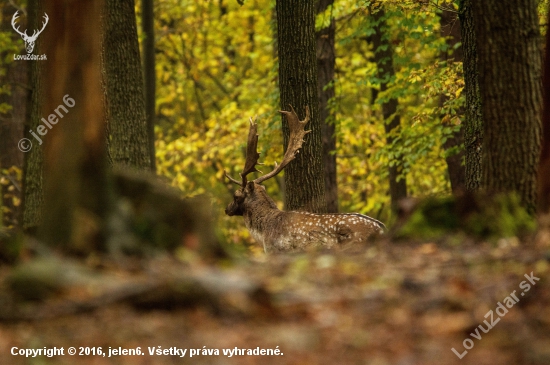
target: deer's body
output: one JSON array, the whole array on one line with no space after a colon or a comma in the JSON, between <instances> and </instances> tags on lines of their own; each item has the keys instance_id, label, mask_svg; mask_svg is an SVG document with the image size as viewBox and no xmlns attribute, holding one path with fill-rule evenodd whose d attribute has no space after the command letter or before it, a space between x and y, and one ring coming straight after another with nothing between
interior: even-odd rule
<instances>
[{"instance_id":1,"label":"deer's body","mask_svg":"<svg viewBox=\"0 0 550 365\"><path fill-rule=\"evenodd\" d=\"M355 213L329 214L315 214L306 212L294 211L285 212L278 209L275 203L267 194L264 187L254 182L249 182L244 191L244 199L236 198L234 202L230 204L226 210L227 215L242 215L246 226L254 239L263 246L266 253L275 252L284 252L303 251L313 247L336 248L366 241L369 236L383 233L385 227L383 223L364 215Z\"/></svg>"},{"instance_id":2,"label":"deer's body","mask_svg":"<svg viewBox=\"0 0 550 365\"><path fill-rule=\"evenodd\" d=\"M312 247L321 247L332 248L365 241L372 235L383 233L385 229L384 224L374 219L364 215L355 213L329 214L316 214L298 211L285 212L278 209L276 204L267 194L264 187L260 183L276 175L293 159L303 143L303 137L310 131L305 131L304 127L309 119L309 111L306 107L306 119L301 122L291 106L291 112L281 111L287 118L291 132L287 149L280 165L276 165L273 171L252 181L247 181L247 175L258 170L254 167L258 164L257 141L258 143L257 126L251 119L247 145L247 157L240 181L232 178L226 174L231 181L241 186L234 194L234 201L228 205L225 211L228 216L239 215L243 216L246 226L255 240L263 245L265 253L274 252L283 252L302 251Z\"/></svg>"}]
</instances>

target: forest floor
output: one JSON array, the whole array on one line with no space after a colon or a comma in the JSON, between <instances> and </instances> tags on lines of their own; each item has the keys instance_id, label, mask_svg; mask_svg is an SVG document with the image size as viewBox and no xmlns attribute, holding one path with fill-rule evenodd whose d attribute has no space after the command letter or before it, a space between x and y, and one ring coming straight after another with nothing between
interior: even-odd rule
<instances>
[{"instance_id":1,"label":"forest floor","mask_svg":"<svg viewBox=\"0 0 550 365\"><path fill-rule=\"evenodd\" d=\"M15 301L4 286L0 300L0 364L50 365L65 364L101 365L106 364L267 364L396 364L401 365L462 364L493 365L550 364L550 230L542 230L522 243L516 238L487 243L462 242L459 246L435 242L395 242L387 238L350 251L276 255L259 259L239 259L208 264L194 258L163 257L145 261L116 263L99 259L89 260L79 268L63 259L57 269L70 274L63 286L30 301ZM64 348L64 356L27 358L10 354L15 346L19 349ZM149 354L150 350L187 349L185 356ZM113 355L113 349L138 349L143 355ZM248 349L275 351L280 355L245 355ZM5 267L0 272L1 282L5 285L13 270ZM86 279L82 270L91 272L94 279ZM67 353L72 345L78 353L72 356ZM89 351L97 355L78 356ZM245 354L236 353L236 349L245 349Z\"/></svg>"}]
</instances>

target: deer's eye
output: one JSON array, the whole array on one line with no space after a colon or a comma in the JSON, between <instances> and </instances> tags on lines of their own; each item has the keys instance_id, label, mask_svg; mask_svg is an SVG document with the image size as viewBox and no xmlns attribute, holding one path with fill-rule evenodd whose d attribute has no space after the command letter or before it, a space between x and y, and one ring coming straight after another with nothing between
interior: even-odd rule
<instances>
[{"instance_id":1,"label":"deer's eye","mask_svg":"<svg viewBox=\"0 0 550 365\"><path fill-rule=\"evenodd\" d=\"M246 196L245 192L239 190L235 192L234 197L234 201L238 204L240 204L244 202Z\"/></svg>"}]
</instances>

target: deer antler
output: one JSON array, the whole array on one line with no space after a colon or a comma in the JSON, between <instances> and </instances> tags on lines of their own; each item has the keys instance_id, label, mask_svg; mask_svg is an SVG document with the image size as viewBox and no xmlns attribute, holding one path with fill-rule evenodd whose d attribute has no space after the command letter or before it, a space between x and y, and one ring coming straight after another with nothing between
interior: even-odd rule
<instances>
[{"instance_id":1,"label":"deer antler","mask_svg":"<svg viewBox=\"0 0 550 365\"><path fill-rule=\"evenodd\" d=\"M253 172L260 172L255 168L258 163L259 154L257 151L258 138L257 129L257 123L250 118L250 124L247 142L246 155L246 160L245 165L243 170L240 174L242 181L240 182L228 175L224 169L225 176L231 181L243 187L247 184L247 175Z\"/></svg>"},{"instance_id":2,"label":"deer antler","mask_svg":"<svg viewBox=\"0 0 550 365\"><path fill-rule=\"evenodd\" d=\"M19 17L18 12L17 10L16 13L13 15L11 23L12 26L15 31L22 36L27 37L26 30L24 33L19 30L19 26L18 25L16 29L16 19Z\"/></svg>"},{"instance_id":3,"label":"deer antler","mask_svg":"<svg viewBox=\"0 0 550 365\"><path fill-rule=\"evenodd\" d=\"M275 176L282 171L287 164L295 158L304 141L304 136L312 131L310 130L306 131L304 129L309 120L310 116L309 108L306 105L306 118L301 122L291 104L289 106L292 111L278 111L282 114L286 116L289 125L290 135L288 145L282 161L280 165L275 164L275 168L269 173L254 180L254 182L259 184Z\"/></svg>"},{"instance_id":4,"label":"deer antler","mask_svg":"<svg viewBox=\"0 0 550 365\"><path fill-rule=\"evenodd\" d=\"M34 30L33 35L29 38L35 39L39 36L38 35L42 33L42 32L45 28L48 23L49 19L48 15L45 13L43 17L45 19L42 25L42 29L38 30L40 31Z\"/></svg>"},{"instance_id":5,"label":"deer antler","mask_svg":"<svg viewBox=\"0 0 550 365\"><path fill-rule=\"evenodd\" d=\"M34 30L32 35L30 37L27 33L26 29L24 33L19 30L19 26L16 27L16 21L18 17L19 19L18 11L16 11L12 18L11 24L14 30L19 34L26 40L35 40L38 36L45 28L48 23L49 19L48 15L45 13L43 17L44 17L44 22L43 20L42 28L38 31L39 30Z\"/></svg>"},{"instance_id":6,"label":"deer antler","mask_svg":"<svg viewBox=\"0 0 550 365\"><path fill-rule=\"evenodd\" d=\"M269 173L258 178L252 181L259 184L275 176L282 171L287 164L295 158L304 141L304 136L310 132L303 129L308 122L310 117L309 109L306 105L306 116L304 120L300 121L293 107L289 105L291 111L278 111L282 114L285 115L289 124L290 132L290 137L286 152L280 165L275 164L275 168ZM258 163L259 154L257 151L258 138L257 129L257 125L250 117L250 126L247 143L245 167L240 175L242 180L241 182L229 176L224 169L224 173L227 178L234 183L245 187L247 182L246 176L252 172L260 172L255 168Z\"/></svg>"}]
</instances>

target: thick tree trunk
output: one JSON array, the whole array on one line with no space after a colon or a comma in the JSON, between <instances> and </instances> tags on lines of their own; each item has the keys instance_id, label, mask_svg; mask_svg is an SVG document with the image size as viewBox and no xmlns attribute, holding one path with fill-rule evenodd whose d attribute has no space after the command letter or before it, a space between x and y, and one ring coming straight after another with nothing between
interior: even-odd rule
<instances>
[{"instance_id":1,"label":"thick tree trunk","mask_svg":"<svg viewBox=\"0 0 550 365\"><path fill-rule=\"evenodd\" d=\"M516 0L509 2L503 2L499 0L486 0L472 2L476 29L478 58L478 65L484 127L484 139L482 169L482 185L488 192L517 192L527 210L534 212L536 204L536 188L537 172L540 154L542 93L541 92L541 60L540 37L536 0Z\"/></svg>"},{"instance_id":2,"label":"thick tree trunk","mask_svg":"<svg viewBox=\"0 0 550 365\"><path fill-rule=\"evenodd\" d=\"M448 48L447 52L442 52L440 59L449 63L463 61L462 47L455 48L461 42L461 28L456 13L447 10L443 10L440 16L441 31L441 35L446 38ZM461 147L459 152L447 156L446 159L451 187L453 193L458 193L465 190L465 170L462 161L465 153ZM443 147L446 151L461 146L464 141L463 124L459 130L451 134L443 145ZM447 99L446 95L441 95L439 103L442 107ZM459 116L465 112L462 109L458 111Z\"/></svg>"},{"instance_id":3,"label":"thick tree trunk","mask_svg":"<svg viewBox=\"0 0 550 365\"><path fill-rule=\"evenodd\" d=\"M106 189L109 185L106 178L105 136L101 80L101 45L100 14L103 4L102 0L80 0L78 6L66 1L45 0L46 11L55 22L51 22L44 38L45 53L49 56L44 71L44 93L42 113L49 121L49 115L57 116L53 111L60 110L65 115L45 136L45 169L44 212L39 234L45 243L67 249L80 251L98 248L96 245L101 245L101 230L104 218L109 211ZM76 247L77 243L83 243L83 235L90 234L91 229L93 235L85 238L95 239L84 243L94 245L93 247Z\"/></svg>"},{"instance_id":4,"label":"thick tree trunk","mask_svg":"<svg viewBox=\"0 0 550 365\"><path fill-rule=\"evenodd\" d=\"M142 28L144 36L143 47L143 67L145 96L145 107L147 122L147 128L149 144L149 149L151 165L151 171L156 172L155 143L155 136L154 132L155 118L155 104L156 82L155 59L154 7L153 6L153 0L142 0Z\"/></svg>"},{"instance_id":5,"label":"thick tree trunk","mask_svg":"<svg viewBox=\"0 0 550 365\"><path fill-rule=\"evenodd\" d=\"M151 169L151 154L148 134L143 87L143 78L141 66L134 6L134 0L105 0L105 6L103 14L103 69L105 93L105 107L109 136L109 158L112 163L130 166L140 169Z\"/></svg>"},{"instance_id":6,"label":"thick tree trunk","mask_svg":"<svg viewBox=\"0 0 550 365\"><path fill-rule=\"evenodd\" d=\"M478 76L476 35L474 27L474 23L471 0L461 0L459 14L463 55L463 67L465 86L464 90L465 96L465 104L464 123L463 127L464 135L465 171L465 188L469 191L475 191L479 189L481 184L483 133L483 120L481 110L481 99Z\"/></svg>"},{"instance_id":7,"label":"thick tree trunk","mask_svg":"<svg viewBox=\"0 0 550 365\"><path fill-rule=\"evenodd\" d=\"M6 72L0 79L0 85L8 85L10 93L0 93L0 104L5 103L11 106L11 110L5 113L0 113L0 169L9 169L13 167L23 170L24 146L17 145L24 136L24 130L26 114L27 90L27 75L28 65L26 61L14 61L6 65ZM6 185L0 185L0 207L6 208L0 214L4 226L17 226L20 221L20 206L15 205L13 198L22 199L21 187L13 170L7 174L12 181L9 186L13 186L13 190L9 191ZM13 15L13 8L7 4L1 5L1 15L0 30L9 34L14 38L20 36L12 31L10 22ZM13 56L4 52L0 55L2 59Z\"/></svg>"},{"instance_id":8,"label":"thick tree trunk","mask_svg":"<svg viewBox=\"0 0 550 365\"><path fill-rule=\"evenodd\" d=\"M393 53L386 24L384 8L381 6L377 9L371 8L371 14L374 25L375 32L370 38L373 44L373 49L378 71L378 78L382 80L380 86L380 91L386 91L390 80L396 75L393 66ZM406 180L404 176L399 177L402 173L402 167L403 163L401 157L397 157L395 163L389 167L389 177L391 205L393 211L397 210L399 200L404 199L407 195L407 191ZM400 126L400 116L397 114L398 100L394 98L382 103L382 111L386 135L386 140L387 144L392 144L394 140L393 134Z\"/></svg>"},{"instance_id":9,"label":"thick tree trunk","mask_svg":"<svg viewBox=\"0 0 550 365\"><path fill-rule=\"evenodd\" d=\"M43 92L42 87L42 80L43 70L46 61L28 61L29 73L29 86L26 123L25 130L25 137L32 142L32 147L25 155L24 160L23 183L23 228L28 231L35 232L41 221L43 201L43 180L42 176L43 166L43 138L40 142L30 134L31 129L36 135L37 127L42 117L41 102ZM28 23L31 29L38 29L43 19L44 8L42 0L29 0L28 5ZM44 54L43 40L44 35L37 38L34 49L34 54Z\"/></svg>"},{"instance_id":10,"label":"thick tree trunk","mask_svg":"<svg viewBox=\"0 0 550 365\"><path fill-rule=\"evenodd\" d=\"M285 183L286 187L285 206L287 210L296 210L301 209L317 213L326 212L326 208L324 179L323 152L321 126L318 107L317 84L317 70L315 40L315 16L314 1L290 0L277 0L276 4L279 65L279 81L281 108L289 111L289 104L294 106L300 118L304 119L306 106L310 108L311 118L306 128L312 131L305 137L306 141L296 159L291 162L285 169ZM283 133L285 147L288 143L289 131L287 121L283 117Z\"/></svg>"},{"instance_id":11,"label":"thick tree trunk","mask_svg":"<svg viewBox=\"0 0 550 365\"><path fill-rule=\"evenodd\" d=\"M329 25L316 32L317 56L318 84L319 110L322 129L323 158L324 160L325 172L324 176L327 207L327 212L338 212L337 166L335 153L336 149L335 122L329 107L329 102L334 96L334 87L332 83L334 81L335 57L335 20L331 15ZM318 0L317 7L317 14L323 13L327 8L333 4L334 0Z\"/></svg>"},{"instance_id":12,"label":"thick tree trunk","mask_svg":"<svg viewBox=\"0 0 550 365\"><path fill-rule=\"evenodd\" d=\"M546 43L544 65L543 92L543 98L542 129L543 133L538 178L538 193L539 201L538 208L540 212L549 212L550 208L550 32L547 31L546 38ZM549 24L550 18L550 8L549 11L547 24Z\"/></svg>"}]
</instances>

